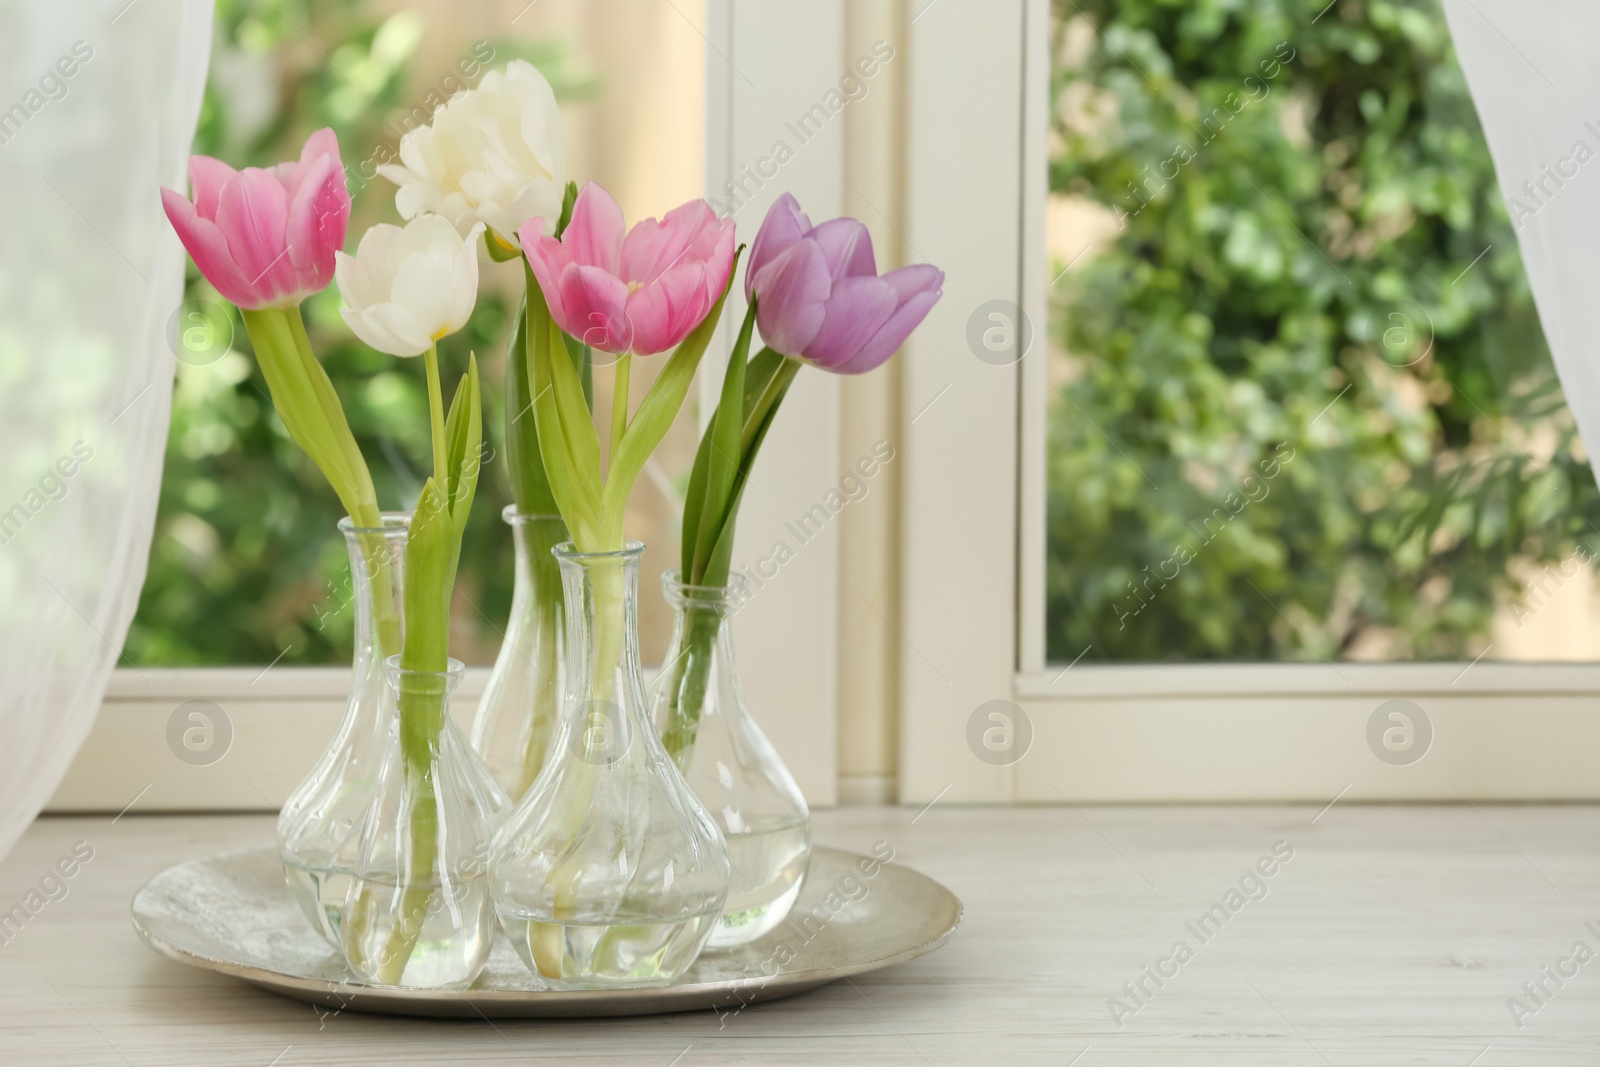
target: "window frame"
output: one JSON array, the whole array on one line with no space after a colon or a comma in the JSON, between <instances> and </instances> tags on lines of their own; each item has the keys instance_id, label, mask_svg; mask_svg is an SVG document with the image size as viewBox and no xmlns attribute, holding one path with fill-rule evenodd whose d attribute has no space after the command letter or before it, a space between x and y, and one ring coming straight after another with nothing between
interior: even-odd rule
<instances>
[{"instance_id":1,"label":"window frame","mask_svg":"<svg viewBox=\"0 0 1600 1067\"><path fill-rule=\"evenodd\" d=\"M1047 295L1045 236L1049 7L1047 0L1026 0L1015 8L952 3L926 6L910 27L912 72L907 99L908 241L948 270L944 299L908 346L902 402L906 411L935 413L906 425L904 532L901 802L1033 803L1155 801L1500 800L1591 800L1600 798L1600 775L1581 757L1600 743L1600 717L1589 712L1600 693L1600 663L1499 663L1075 665L1046 664L1044 632ZM1033 327L1033 343L1013 367L989 367L967 350L968 316L991 299L1013 300ZM1368 719L1391 698L1418 703L1432 722L1433 745L1418 761L1400 767L1378 760L1367 744ZM993 766L976 758L968 745L968 726L980 705L995 698L1015 701L1031 726L1031 747L1009 766ZM941 56L956 57L984 78L949 79Z\"/></svg>"}]
</instances>

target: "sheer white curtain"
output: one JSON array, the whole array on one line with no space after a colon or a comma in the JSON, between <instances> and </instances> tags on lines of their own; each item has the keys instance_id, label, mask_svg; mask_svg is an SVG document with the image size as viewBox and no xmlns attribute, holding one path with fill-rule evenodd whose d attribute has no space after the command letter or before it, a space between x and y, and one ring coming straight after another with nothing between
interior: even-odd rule
<instances>
[{"instance_id":1,"label":"sheer white curtain","mask_svg":"<svg viewBox=\"0 0 1600 1067\"><path fill-rule=\"evenodd\" d=\"M1600 4L1587 0L1444 0L1448 21L1459 57L1488 140L1502 194L1514 222L1526 271L1566 399L1590 456L1600 456L1600 228Z\"/></svg>"},{"instance_id":2,"label":"sheer white curtain","mask_svg":"<svg viewBox=\"0 0 1600 1067\"><path fill-rule=\"evenodd\" d=\"M167 432L174 357L165 335L181 296L183 254L160 209L158 190L163 184L186 190L185 164L199 111L209 52L212 10L211 0L91 0L69 3L11 0L0 6L0 186L0 455L0 802L0 856L4 855L51 795L95 717L139 597L148 555Z\"/></svg>"}]
</instances>

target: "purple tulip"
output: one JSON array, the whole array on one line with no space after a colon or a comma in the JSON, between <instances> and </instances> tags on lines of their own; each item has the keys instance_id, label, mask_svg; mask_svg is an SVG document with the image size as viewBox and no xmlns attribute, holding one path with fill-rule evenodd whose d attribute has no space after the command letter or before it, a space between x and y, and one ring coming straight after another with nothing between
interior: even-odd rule
<instances>
[{"instance_id":1,"label":"purple tulip","mask_svg":"<svg viewBox=\"0 0 1600 1067\"><path fill-rule=\"evenodd\" d=\"M912 265L878 276L868 229L855 218L841 217L813 227L791 194L784 193L771 207L754 241L746 274L746 296L759 296L756 318L763 341L776 351L835 373L857 374L869 371L888 360L941 296L943 272L929 264Z\"/></svg>"}]
</instances>

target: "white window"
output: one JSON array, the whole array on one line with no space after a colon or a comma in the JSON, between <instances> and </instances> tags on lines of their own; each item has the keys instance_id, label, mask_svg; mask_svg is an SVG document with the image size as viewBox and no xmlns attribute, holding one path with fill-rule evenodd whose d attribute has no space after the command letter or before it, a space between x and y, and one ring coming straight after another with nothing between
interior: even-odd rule
<instances>
[{"instance_id":1,"label":"white window","mask_svg":"<svg viewBox=\"0 0 1600 1067\"><path fill-rule=\"evenodd\" d=\"M1410 220L1369 211L1371 190L1321 190L1355 227L1294 234L1288 182L1352 176L1335 162L1294 61L1330 64L1334 37L1310 27L1278 55L1278 38L1257 27L1241 41L1243 11L1209 21L1167 5L1054 5L1038 0L1019 6L934 5L911 27L913 56L956 56L983 78L948 79L946 63L914 62L908 135L909 240L936 262L960 264L905 362L905 504L902 799L1004 801L1231 799L1431 798L1589 797L1595 781L1581 754L1597 739L1591 708L1600 668L1510 661L1592 658L1592 599L1578 547L1583 517L1547 498L1551 484L1580 503L1594 501L1593 478L1547 372L1543 414L1466 412L1472 447L1450 450L1414 426L1413 467L1441 475L1473 465L1427 550L1447 559L1450 538L1481 537L1491 550L1465 554L1461 573L1404 587L1422 569L1412 559L1379 591L1411 601L1362 629L1278 592L1250 588L1251 567L1212 594L1236 633L1188 634L1200 568L1170 565L1147 586L1145 569L1175 558L1190 520L1234 554L1291 550L1299 530L1208 518L1230 490L1211 481L1231 456L1186 462L1182 431L1111 405L1092 410L1094 390L1061 388L1077 374L1176 375L1139 312L1092 300L1192 285L1186 276L1133 282L1115 271L1182 270L1186 243L1259 272L1281 268L1290 287L1357 288L1393 292L1382 315L1333 323L1342 336L1368 338L1378 366L1318 391L1303 428L1350 383L1348 433L1407 412L1381 409L1403 389L1452 388L1470 401L1468 375L1515 365L1524 384L1536 378L1537 321L1513 323L1493 291L1523 289L1515 246L1462 249L1458 204L1426 205L1454 264L1486 273L1452 292L1451 276L1375 278L1369 241L1397 241ZM1458 107L1466 96L1459 72L1438 56L1450 43L1442 12L1421 4L1396 27L1345 26L1343 48L1412 46ZM1204 359L1235 358L1254 338L1228 335L1259 295L1241 287L1172 321L1215 341L1190 343ZM1510 506L1547 523L1508 546L1491 513L1481 528L1461 523L1489 470L1542 501ZM1450 188L1487 158L1482 143L1462 143L1471 115L1435 124L1467 160L1434 167L1441 194L1483 211L1493 190ZM1359 55L1347 84L1372 138L1395 135L1397 107L1429 105L1363 90ZM1256 136L1302 149L1300 173L1288 176L1227 166ZM1487 618L1439 619L1452 576L1462 586L1502 579ZM1264 376L1234 371L1210 417L1243 420ZM1188 130L1156 154L1153 103L1191 109ZM1137 502L1099 508L1115 522L1052 521L1050 507L1089 508L1096 490ZM1110 255L1097 288L1065 302L1054 283L1096 261ZM1193 406L1200 381L1180 377L1138 384L1151 397ZM1256 47L1270 66L1241 65L1237 97L1222 103L1228 71L1207 67ZM1167 459L1158 487L1118 438L1131 432ZM1339 448L1313 425L1310 438L1282 440L1325 469ZM1272 456L1273 431L1233 424L1213 434L1224 445L1259 431L1264 449L1244 452L1245 466ZM1068 336L1100 340L1101 350L1062 354L1063 315L1101 316ZM1060 586L1100 594L1087 627L1068 619ZM1090 469L1049 435L1056 424L1104 454ZM1122 622L1184 637L1168 648L1118 639ZM1498 320L1500 337L1451 334L1467 311ZM1170 228L1140 248L1119 244L1156 216ZM1074 175L1076 198L1051 190L1050 165ZM1536 623L1558 630L1564 649L1517 632ZM1176 72L1165 51L1181 30L1193 36ZM1469 342L1490 357L1449 380ZM1354 551L1380 541L1358 523L1348 536ZM1100 565L1126 601L1093 590ZM1196 175L1256 185L1206 190ZM1371 354L1337 353L1347 369L1372 364ZM1248 197L1254 218L1229 210L1232 196ZM1099 171L1062 151L1099 152ZM1367 174L1361 180L1403 186L1394 174ZM1324 577L1302 569L1303 588Z\"/></svg>"}]
</instances>

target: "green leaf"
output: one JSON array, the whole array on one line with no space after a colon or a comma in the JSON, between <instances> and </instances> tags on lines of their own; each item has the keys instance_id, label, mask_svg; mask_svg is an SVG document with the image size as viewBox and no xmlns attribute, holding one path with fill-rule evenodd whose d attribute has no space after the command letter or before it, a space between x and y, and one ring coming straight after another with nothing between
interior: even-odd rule
<instances>
[{"instance_id":1,"label":"green leaf","mask_svg":"<svg viewBox=\"0 0 1600 1067\"><path fill-rule=\"evenodd\" d=\"M744 424L741 442L741 454L749 450L753 436L766 411L775 406L776 401L772 395L776 391L779 397L788 389L788 381L782 382L781 386L774 384L783 375L791 382L801 363L764 346L749 362L743 401Z\"/></svg>"},{"instance_id":2,"label":"green leaf","mask_svg":"<svg viewBox=\"0 0 1600 1067\"><path fill-rule=\"evenodd\" d=\"M760 406L751 412L746 427L749 434L728 502L722 513L715 542L707 557L705 564L695 578L695 583L720 587L728 582L739 507L762 444L792 381L801 367L800 362L780 356L781 362L760 397ZM762 356L771 350L764 349Z\"/></svg>"},{"instance_id":3,"label":"green leaf","mask_svg":"<svg viewBox=\"0 0 1600 1067\"><path fill-rule=\"evenodd\" d=\"M685 581L693 581L702 574L719 538L741 462L741 448L744 417L743 403L748 352L756 315L756 301L751 301L730 357L719 403L704 438L708 446L700 509L701 518L696 531L691 566L683 571Z\"/></svg>"},{"instance_id":4,"label":"green leaf","mask_svg":"<svg viewBox=\"0 0 1600 1067\"><path fill-rule=\"evenodd\" d=\"M354 521L363 527L381 524L371 477L324 369L310 350L297 309L240 309L275 407L291 437L317 465Z\"/></svg>"},{"instance_id":5,"label":"green leaf","mask_svg":"<svg viewBox=\"0 0 1600 1067\"><path fill-rule=\"evenodd\" d=\"M560 426L571 472L576 479L579 491L592 496L602 481L599 439L591 413L585 401L581 380L564 344L560 343L561 333L552 321L549 330L552 391L560 414Z\"/></svg>"},{"instance_id":6,"label":"green leaf","mask_svg":"<svg viewBox=\"0 0 1600 1067\"><path fill-rule=\"evenodd\" d=\"M559 241L570 223L578 192L578 187L575 181L568 181L564 191L562 207L554 235Z\"/></svg>"},{"instance_id":7,"label":"green leaf","mask_svg":"<svg viewBox=\"0 0 1600 1067\"><path fill-rule=\"evenodd\" d=\"M523 253L516 245L505 239L490 229L484 235L486 249L491 260L498 262L507 262L521 257Z\"/></svg>"},{"instance_id":8,"label":"green leaf","mask_svg":"<svg viewBox=\"0 0 1600 1067\"><path fill-rule=\"evenodd\" d=\"M591 476L575 463L563 412L555 386L555 364L562 361L571 369L565 346L554 341L561 334L550 320L536 283L527 290L530 309L528 321L534 337L531 346L533 399L540 452L555 502L575 540L587 544L596 535L598 512L598 460ZM583 412L582 420L599 451L593 423L579 392L578 408Z\"/></svg>"},{"instance_id":9,"label":"green leaf","mask_svg":"<svg viewBox=\"0 0 1600 1067\"><path fill-rule=\"evenodd\" d=\"M680 581L691 584L699 584L699 578L695 571L695 550L698 543L700 527L704 520L702 515L711 446L711 437L709 432L702 436L695 457L684 500L681 535Z\"/></svg>"},{"instance_id":10,"label":"green leaf","mask_svg":"<svg viewBox=\"0 0 1600 1067\"><path fill-rule=\"evenodd\" d=\"M726 583L728 561L732 547L732 534L743 489L770 423L788 388L802 364L765 347L748 361L745 374L742 409L743 418L739 447L738 475L726 502L719 510L702 510L712 441L710 431L702 437L691 473L685 504L682 538L683 547L681 567L684 581L694 584L720 585ZM698 543L709 536L715 546L696 563L695 549ZM713 424L721 417L726 400L725 396L713 417Z\"/></svg>"},{"instance_id":11,"label":"green leaf","mask_svg":"<svg viewBox=\"0 0 1600 1067\"><path fill-rule=\"evenodd\" d=\"M464 533L479 476L482 454L482 423L480 381L474 352L469 357L469 368L458 385L446 422L447 453L449 458L446 490L458 546Z\"/></svg>"},{"instance_id":12,"label":"green leaf","mask_svg":"<svg viewBox=\"0 0 1600 1067\"><path fill-rule=\"evenodd\" d=\"M450 578L454 568L452 544L459 548L446 491L431 476L425 483L407 532L405 555L404 603L406 623L401 663L406 670L438 672L447 669Z\"/></svg>"},{"instance_id":13,"label":"green leaf","mask_svg":"<svg viewBox=\"0 0 1600 1067\"><path fill-rule=\"evenodd\" d=\"M526 292L513 324L513 331L506 358L505 398L505 443L512 497L518 511L524 514L555 514L558 510L540 452L536 417L533 412L530 363L526 341L529 312Z\"/></svg>"},{"instance_id":14,"label":"green leaf","mask_svg":"<svg viewBox=\"0 0 1600 1067\"><path fill-rule=\"evenodd\" d=\"M586 404L592 413L593 409L593 364L591 347L563 332L562 337L570 358L577 369L581 380Z\"/></svg>"}]
</instances>

